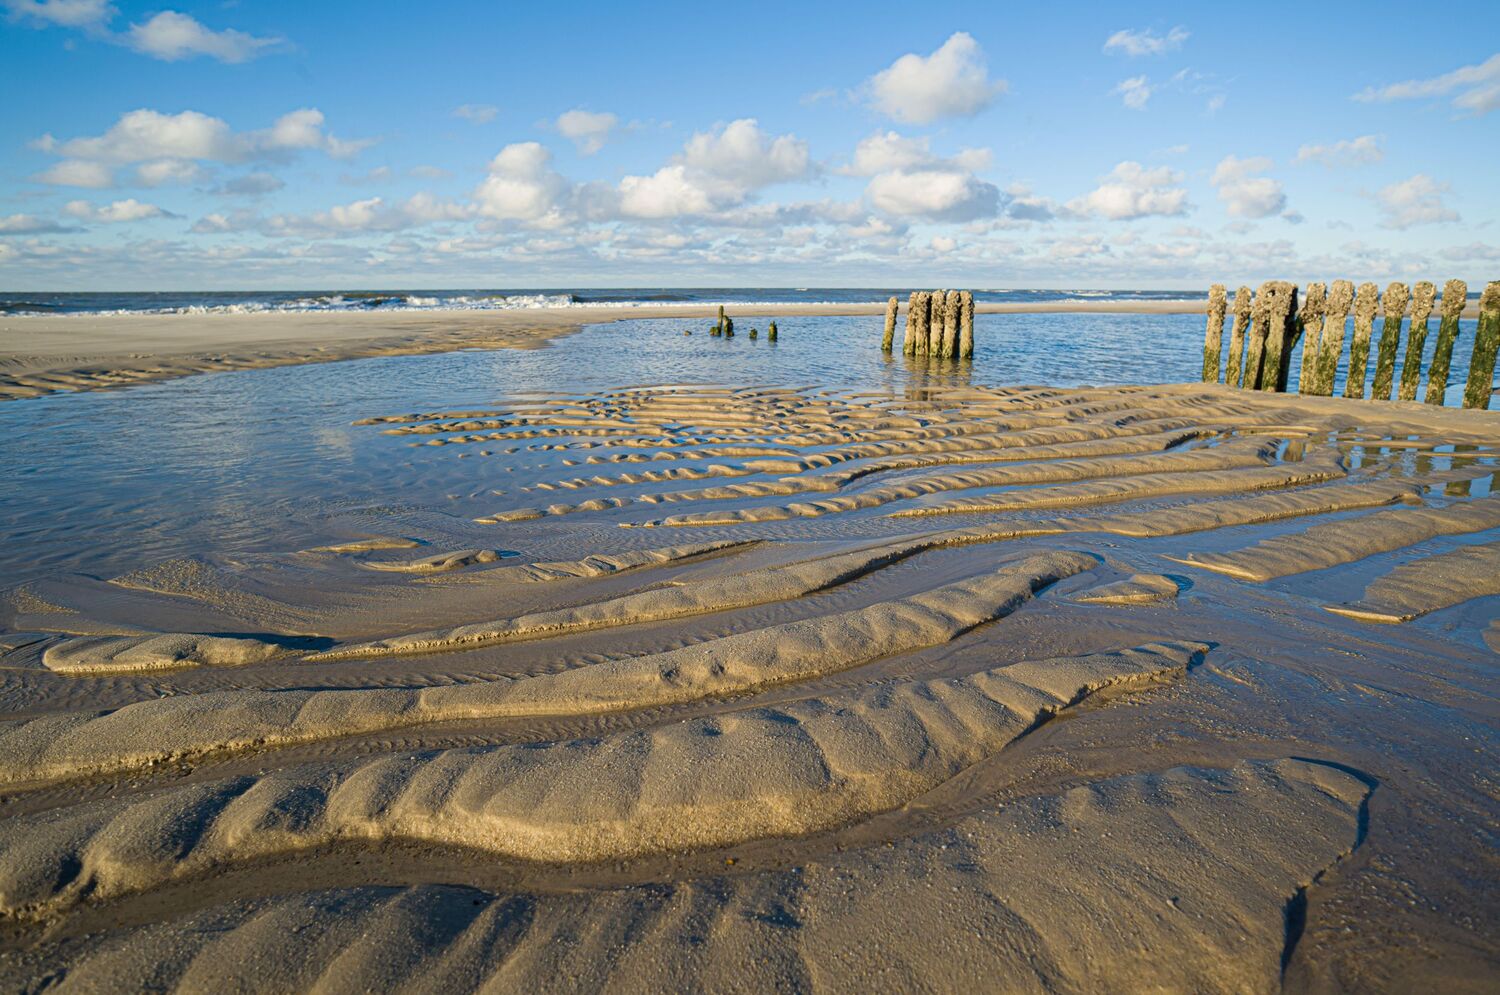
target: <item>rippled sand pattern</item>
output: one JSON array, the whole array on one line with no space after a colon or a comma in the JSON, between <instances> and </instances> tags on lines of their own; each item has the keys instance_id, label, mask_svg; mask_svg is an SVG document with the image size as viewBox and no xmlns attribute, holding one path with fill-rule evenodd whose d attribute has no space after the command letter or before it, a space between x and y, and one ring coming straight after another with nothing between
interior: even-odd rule
<instances>
[{"instance_id":1,"label":"rippled sand pattern","mask_svg":"<svg viewBox=\"0 0 1500 995\"><path fill-rule=\"evenodd\" d=\"M1494 690L1500 418L1455 412L1349 402L1194 387L1083 389L928 387L900 395L805 388L654 385L587 394L529 395L475 411L371 412L360 428L469 460L491 506L473 517L363 508L317 546L235 558L208 551L107 577L55 577L6 592L0 619L0 985L5 990L801 990L1261 991L1322 987L1399 987L1439 953L1474 971L1497 957L1446 909L1494 907L1466 868L1483 861L1480 833L1392 876L1393 855L1432 852L1432 826L1482 826L1493 807L1482 786L1455 782L1450 759L1496 738L1485 718ZM1413 913L1410 890L1453 899Z\"/></svg>"}]
</instances>

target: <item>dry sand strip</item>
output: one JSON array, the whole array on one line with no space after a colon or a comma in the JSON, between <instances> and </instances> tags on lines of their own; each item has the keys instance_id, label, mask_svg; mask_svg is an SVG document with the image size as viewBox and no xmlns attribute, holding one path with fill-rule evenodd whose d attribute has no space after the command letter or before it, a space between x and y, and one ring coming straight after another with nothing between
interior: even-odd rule
<instances>
[{"instance_id":1,"label":"dry sand strip","mask_svg":"<svg viewBox=\"0 0 1500 995\"><path fill-rule=\"evenodd\" d=\"M1095 558L1063 551L1032 556L983 575L906 598L727 636L671 651L589 665L556 674L417 689L371 689L311 691L225 691L141 701L104 714L60 714L0 725L0 783L16 784L106 774L217 753L279 747L446 721L522 716L599 714L695 701L806 680L854 668L875 659L948 642L971 629L1009 614L1048 584L1095 568Z\"/></svg>"},{"instance_id":2,"label":"dry sand strip","mask_svg":"<svg viewBox=\"0 0 1500 995\"><path fill-rule=\"evenodd\" d=\"M1417 559L1399 566L1370 584L1359 602L1325 606L1325 610L1363 621L1392 624L1408 621L1425 614L1482 597L1500 594L1500 542L1466 547Z\"/></svg>"},{"instance_id":3,"label":"dry sand strip","mask_svg":"<svg viewBox=\"0 0 1500 995\"><path fill-rule=\"evenodd\" d=\"M1008 744L1057 712L1107 687L1181 676L1209 647L1199 643L1171 643L1080 657L1019 663L955 679L905 682L591 739L380 757L342 765L319 764L163 791L152 796L0 821L0 917L51 915L87 896L103 900L240 863L356 840L374 843L399 839L467 848L534 862L596 862L678 850L722 847L756 839L805 835L899 806Z\"/></svg>"},{"instance_id":4,"label":"dry sand strip","mask_svg":"<svg viewBox=\"0 0 1500 995\"><path fill-rule=\"evenodd\" d=\"M1240 763L1228 769L1185 768L1121 777L976 812L942 829L875 847L817 857L792 869L733 873L664 885L499 895L459 886L361 887L220 902L146 925L102 928L83 941L40 945L9 973L26 989L73 993L115 990L346 992L800 991L837 977L840 990L921 992L1278 992L1284 959L1295 939L1287 913L1302 892L1357 845L1360 812L1370 790L1355 777L1324 764L1283 760ZM871 942L914 933L915 943Z\"/></svg>"},{"instance_id":5,"label":"dry sand strip","mask_svg":"<svg viewBox=\"0 0 1500 995\"><path fill-rule=\"evenodd\" d=\"M1456 503L1442 508L1402 508L1312 525L1303 531L1271 537L1246 548L1222 553L1192 553L1164 558L1247 581L1264 582L1281 577L1353 563L1376 554L1398 550L1438 536L1467 534L1500 528L1500 496Z\"/></svg>"}]
</instances>

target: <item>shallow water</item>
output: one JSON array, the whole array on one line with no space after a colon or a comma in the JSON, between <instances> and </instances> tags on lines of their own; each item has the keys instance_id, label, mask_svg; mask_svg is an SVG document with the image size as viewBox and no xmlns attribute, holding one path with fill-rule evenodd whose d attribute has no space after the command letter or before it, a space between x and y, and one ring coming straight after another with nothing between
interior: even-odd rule
<instances>
[{"instance_id":1,"label":"shallow water","mask_svg":"<svg viewBox=\"0 0 1500 995\"><path fill-rule=\"evenodd\" d=\"M202 375L110 392L53 395L0 406L0 589L67 570L109 577L174 555L283 549L328 538L330 516L364 508L429 509L467 519L493 510L495 489L516 483L504 467L522 460L460 459L450 447L429 447L351 423L371 416L485 407L528 392L567 393L662 382L769 384L899 392L929 384L1109 384L1169 382L1198 379L1203 318L1194 315L1022 314L976 317L976 356L971 364L882 355L879 317L779 318L780 341L765 340L766 319L737 318L734 339L710 338L706 320L641 319L594 327L538 351L480 351L373 359Z\"/></svg>"}]
</instances>

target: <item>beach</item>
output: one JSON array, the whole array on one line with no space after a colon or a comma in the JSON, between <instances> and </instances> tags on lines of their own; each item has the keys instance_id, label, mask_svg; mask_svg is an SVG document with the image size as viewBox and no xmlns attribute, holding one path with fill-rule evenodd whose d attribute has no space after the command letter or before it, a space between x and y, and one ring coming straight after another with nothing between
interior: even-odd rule
<instances>
[{"instance_id":1,"label":"beach","mask_svg":"<svg viewBox=\"0 0 1500 995\"><path fill-rule=\"evenodd\" d=\"M1495 811L1484 759L1495 752L1500 413L1240 391L1219 385L1026 387L991 382L992 353L969 363L875 359L879 308L842 318L759 307L746 318L783 317L781 342L683 336L684 314L544 313L324 316L139 318L138 350L185 357L213 335L250 368L135 388L18 400L3 413L45 404L54 446L78 448L32 485L66 533L48 545L23 516L8 544L45 552L0 607L0 966L17 988L247 987L287 990L429 987L776 989L815 986L834 971L841 989L1480 990L1498 959L1484 829ZM90 440L132 418L170 427L153 462L125 463L142 442ZM75 349L88 366L128 367L103 331ZM369 358L307 366L291 328L330 352ZM89 483L100 459L119 488L96 504Z\"/></svg>"}]
</instances>

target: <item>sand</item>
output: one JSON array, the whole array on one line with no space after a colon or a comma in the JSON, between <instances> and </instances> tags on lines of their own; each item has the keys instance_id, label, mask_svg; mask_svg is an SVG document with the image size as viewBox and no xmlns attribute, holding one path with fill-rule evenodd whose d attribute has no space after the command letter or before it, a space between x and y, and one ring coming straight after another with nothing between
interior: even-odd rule
<instances>
[{"instance_id":1,"label":"sand","mask_svg":"<svg viewBox=\"0 0 1500 995\"><path fill-rule=\"evenodd\" d=\"M369 411L355 430L418 442L487 476L516 468L476 518L354 511L302 546L235 558L210 549L109 577L58 576L3 592L0 623L0 990L540 990L1482 991L1500 966L1492 844L1500 607L1500 414L1178 385L1079 390L923 386L903 395L808 388L662 385L506 400L479 411Z\"/></svg>"}]
</instances>

